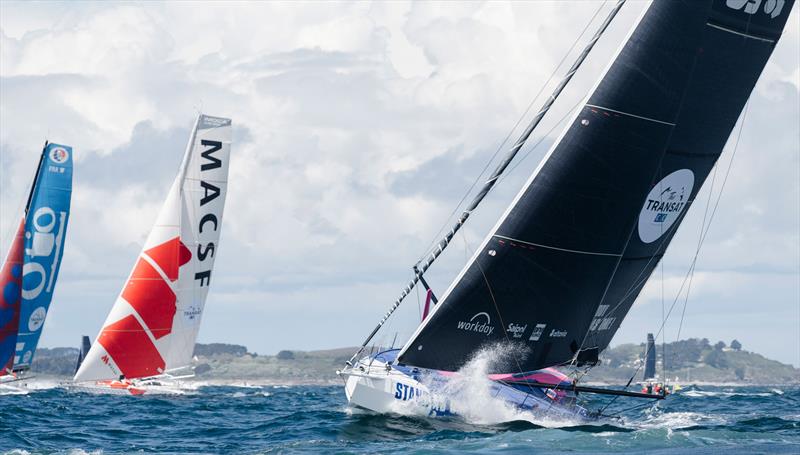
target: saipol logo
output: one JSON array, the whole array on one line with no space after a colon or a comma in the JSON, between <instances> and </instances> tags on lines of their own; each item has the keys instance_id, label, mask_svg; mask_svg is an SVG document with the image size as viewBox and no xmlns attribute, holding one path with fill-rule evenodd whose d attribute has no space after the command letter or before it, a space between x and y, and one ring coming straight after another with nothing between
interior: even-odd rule
<instances>
[{"instance_id":1,"label":"saipol logo","mask_svg":"<svg viewBox=\"0 0 800 455\"><path fill-rule=\"evenodd\" d=\"M507 332L513 335L513 338L521 338L523 335L527 327L527 325L519 325L514 323L510 323L507 329Z\"/></svg>"},{"instance_id":2,"label":"saipol logo","mask_svg":"<svg viewBox=\"0 0 800 455\"><path fill-rule=\"evenodd\" d=\"M547 324L543 324L539 323L540 324L536 324L529 338L529 341L538 341L541 337L543 334Z\"/></svg>"},{"instance_id":3,"label":"saipol logo","mask_svg":"<svg viewBox=\"0 0 800 455\"><path fill-rule=\"evenodd\" d=\"M640 212L638 227L639 236L644 243L652 243L664 234L680 216L682 212L688 204L694 182L694 173L688 169L681 169L670 174L665 177L651 189Z\"/></svg>"},{"instance_id":4,"label":"saipol logo","mask_svg":"<svg viewBox=\"0 0 800 455\"><path fill-rule=\"evenodd\" d=\"M64 148L58 147L54 147L50 152L49 156L51 161L58 164L62 164L66 162L69 157L69 153Z\"/></svg>"},{"instance_id":5,"label":"saipol logo","mask_svg":"<svg viewBox=\"0 0 800 455\"><path fill-rule=\"evenodd\" d=\"M494 329L491 323L490 316L485 312L481 312L474 315L468 322L460 321L457 322L457 329L484 334L487 336L491 335Z\"/></svg>"},{"instance_id":6,"label":"saipol logo","mask_svg":"<svg viewBox=\"0 0 800 455\"><path fill-rule=\"evenodd\" d=\"M726 6L736 10L742 10L746 13L753 15L759 12L760 6L762 11L773 19L780 15L785 5L785 0L726 0Z\"/></svg>"},{"instance_id":7,"label":"saipol logo","mask_svg":"<svg viewBox=\"0 0 800 455\"><path fill-rule=\"evenodd\" d=\"M46 311L44 307L39 307L34 310L29 318L28 323L28 328L30 332L35 332L41 328L45 320L46 316Z\"/></svg>"}]
</instances>

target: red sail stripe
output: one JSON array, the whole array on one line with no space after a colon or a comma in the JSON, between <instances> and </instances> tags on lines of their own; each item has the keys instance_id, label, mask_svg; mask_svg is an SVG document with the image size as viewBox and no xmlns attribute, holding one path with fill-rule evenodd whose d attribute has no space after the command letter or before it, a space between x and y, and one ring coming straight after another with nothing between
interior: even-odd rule
<instances>
[{"instance_id":1,"label":"red sail stripe","mask_svg":"<svg viewBox=\"0 0 800 455\"><path fill-rule=\"evenodd\" d=\"M156 340L171 333L173 319L176 312L176 297L172 290L155 269L144 259L140 258L137 263L131 276L122 293L122 297L133 307L150 330Z\"/></svg>"},{"instance_id":2,"label":"red sail stripe","mask_svg":"<svg viewBox=\"0 0 800 455\"><path fill-rule=\"evenodd\" d=\"M136 378L154 376L162 373L165 369L165 362L142 326L133 315L129 315L122 319L105 327L98 338L98 342L103 346L119 368L121 373L127 378Z\"/></svg>"},{"instance_id":3,"label":"red sail stripe","mask_svg":"<svg viewBox=\"0 0 800 455\"><path fill-rule=\"evenodd\" d=\"M16 343L19 324L22 281L22 272L24 241L24 219L20 224L16 234L11 244L7 259L0 272L0 376L4 375L12 368L16 349Z\"/></svg>"},{"instance_id":4,"label":"red sail stripe","mask_svg":"<svg viewBox=\"0 0 800 455\"><path fill-rule=\"evenodd\" d=\"M192 255L189 249L181 242L179 236L145 251L144 253L150 257L161 269L170 281L174 281L178 279L178 274L179 268L191 260Z\"/></svg>"}]
</instances>

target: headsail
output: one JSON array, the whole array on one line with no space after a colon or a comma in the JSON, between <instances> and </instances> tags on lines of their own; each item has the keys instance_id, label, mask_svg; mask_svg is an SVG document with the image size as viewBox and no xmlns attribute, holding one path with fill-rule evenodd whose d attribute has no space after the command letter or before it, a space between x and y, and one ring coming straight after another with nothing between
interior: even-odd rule
<instances>
[{"instance_id":1,"label":"headsail","mask_svg":"<svg viewBox=\"0 0 800 455\"><path fill-rule=\"evenodd\" d=\"M529 348L529 354L490 372L529 371L576 360L592 361L605 348L658 262L723 147L783 29L794 1L781 2L782 9L741 9L740 1L709 0L702 2L654 2L645 13L605 74L534 174L427 319L420 326L399 355L399 363L443 370L456 370L484 345L500 342L517 342Z\"/></svg>"},{"instance_id":2,"label":"headsail","mask_svg":"<svg viewBox=\"0 0 800 455\"><path fill-rule=\"evenodd\" d=\"M0 377L12 372L15 354L20 311L24 240L24 221L21 221L6 258L0 271Z\"/></svg>"},{"instance_id":3,"label":"headsail","mask_svg":"<svg viewBox=\"0 0 800 455\"><path fill-rule=\"evenodd\" d=\"M71 147L50 143L44 147L27 202L24 216L10 250L0 278L3 288L3 302L0 306L2 339L0 350L0 361L6 361L8 344L13 337L13 371L28 369L33 358L53 295L60 267L70 210L73 164Z\"/></svg>"},{"instance_id":4,"label":"headsail","mask_svg":"<svg viewBox=\"0 0 800 455\"><path fill-rule=\"evenodd\" d=\"M228 169L231 139L231 119L200 115L194 128L179 172L171 187L163 207L128 280L112 309L101 331L75 376L75 381L110 379L123 375L127 378L149 377L189 365L211 279L214 260L218 246L227 187Z\"/></svg>"}]
</instances>

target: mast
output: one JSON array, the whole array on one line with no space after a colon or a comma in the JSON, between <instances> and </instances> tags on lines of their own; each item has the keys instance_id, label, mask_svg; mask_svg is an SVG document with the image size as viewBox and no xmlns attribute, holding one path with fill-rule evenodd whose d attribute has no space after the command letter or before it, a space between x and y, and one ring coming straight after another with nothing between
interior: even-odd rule
<instances>
[{"instance_id":1,"label":"mast","mask_svg":"<svg viewBox=\"0 0 800 455\"><path fill-rule=\"evenodd\" d=\"M618 0L593 37L585 47L539 111L497 167L478 193L459 217L455 224L429 255L420 268L414 267L415 276L407 284L392 306L365 340L347 363L350 364L363 350L411 291L434 262L442 253L473 212L495 185L497 181L520 150L582 64L596 43L608 27L627 0Z\"/></svg>"},{"instance_id":2,"label":"mast","mask_svg":"<svg viewBox=\"0 0 800 455\"><path fill-rule=\"evenodd\" d=\"M49 141L46 141L40 155L40 159L36 169L32 183L30 187L29 194L26 203L24 211L26 217L30 207L34 193L36 185L41 169Z\"/></svg>"}]
</instances>

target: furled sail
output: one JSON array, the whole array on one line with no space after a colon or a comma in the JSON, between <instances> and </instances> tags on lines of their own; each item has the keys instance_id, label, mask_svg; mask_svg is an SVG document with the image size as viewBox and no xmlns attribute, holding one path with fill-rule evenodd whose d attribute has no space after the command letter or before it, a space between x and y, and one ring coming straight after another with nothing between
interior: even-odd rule
<instances>
[{"instance_id":1,"label":"furled sail","mask_svg":"<svg viewBox=\"0 0 800 455\"><path fill-rule=\"evenodd\" d=\"M505 365L495 365L492 372L529 371L573 361L592 362L611 339L661 257L722 150L785 25L793 2L745 2L734 0L654 2L650 5L591 94L482 245L430 314L406 344L399 357L399 363L443 370L457 370L482 347L500 342L515 342L527 347L527 352Z\"/></svg>"},{"instance_id":2,"label":"furled sail","mask_svg":"<svg viewBox=\"0 0 800 455\"><path fill-rule=\"evenodd\" d=\"M213 264L218 249L227 184L231 137L231 119L200 115L193 131L179 172L171 187L161 211L127 282L115 303L101 331L75 376L75 381L114 379L122 375L129 379L154 376L188 365L191 359L205 302L212 279Z\"/></svg>"},{"instance_id":3,"label":"furled sail","mask_svg":"<svg viewBox=\"0 0 800 455\"><path fill-rule=\"evenodd\" d=\"M53 295L60 267L70 210L72 183L72 147L50 143L44 147L25 208L25 212L0 275L0 283L3 293L0 308L0 361L4 363L3 371L28 369L32 361ZM9 366L8 354L10 348L13 355L13 367Z\"/></svg>"}]
</instances>

